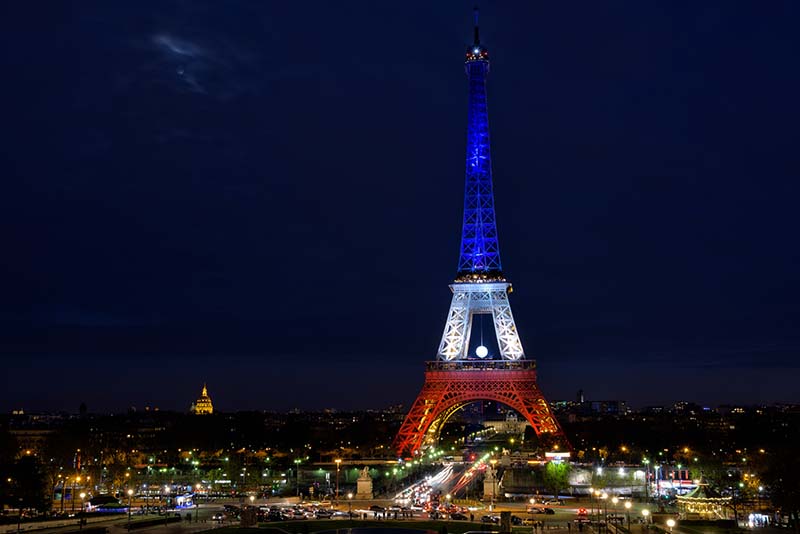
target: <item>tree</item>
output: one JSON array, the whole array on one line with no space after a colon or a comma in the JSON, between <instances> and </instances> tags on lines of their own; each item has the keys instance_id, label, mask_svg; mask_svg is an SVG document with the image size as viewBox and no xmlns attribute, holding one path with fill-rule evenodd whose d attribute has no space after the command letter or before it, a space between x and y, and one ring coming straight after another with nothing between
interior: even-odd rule
<instances>
[{"instance_id":1,"label":"tree","mask_svg":"<svg viewBox=\"0 0 800 534\"><path fill-rule=\"evenodd\" d=\"M46 487L48 485L38 460L35 456L23 456L13 466L11 487L12 501L19 504L20 507L26 509L35 509L38 511L45 511L49 509L49 499L46 498Z\"/></svg>"},{"instance_id":2,"label":"tree","mask_svg":"<svg viewBox=\"0 0 800 534\"><path fill-rule=\"evenodd\" d=\"M764 474L764 482L767 484L772 502L785 515L789 517L789 521L795 532L800 532L800 459L794 450L782 450L772 457L768 468Z\"/></svg>"},{"instance_id":3,"label":"tree","mask_svg":"<svg viewBox=\"0 0 800 534\"><path fill-rule=\"evenodd\" d=\"M569 481L569 475L571 468L570 464L566 463L551 461L546 465L543 476L543 481L545 486L553 495L557 497L562 489L568 487Z\"/></svg>"}]
</instances>

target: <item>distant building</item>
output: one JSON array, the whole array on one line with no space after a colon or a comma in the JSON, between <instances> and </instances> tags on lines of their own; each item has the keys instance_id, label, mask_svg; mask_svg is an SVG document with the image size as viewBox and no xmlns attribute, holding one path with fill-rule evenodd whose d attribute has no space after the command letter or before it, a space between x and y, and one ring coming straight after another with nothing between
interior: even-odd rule
<instances>
[{"instance_id":1,"label":"distant building","mask_svg":"<svg viewBox=\"0 0 800 534\"><path fill-rule=\"evenodd\" d=\"M195 414L213 414L213 406L211 398L208 394L206 385L204 384L200 397L196 401L191 407L191 411Z\"/></svg>"}]
</instances>

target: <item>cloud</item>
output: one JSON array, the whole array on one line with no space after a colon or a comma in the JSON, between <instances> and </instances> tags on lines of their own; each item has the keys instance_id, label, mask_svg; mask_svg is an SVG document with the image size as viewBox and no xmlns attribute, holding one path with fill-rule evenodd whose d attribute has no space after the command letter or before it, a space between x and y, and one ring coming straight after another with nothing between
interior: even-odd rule
<instances>
[{"instance_id":1,"label":"cloud","mask_svg":"<svg viewBox=\"0 0 800 534\"><path fill-rule=\"evenodd\" d=\"M159 34L153 36L152 40L156 45L166 52L175 56L183 58L193 58L204 55L202 49L193 43L176 37L165 34Z\"/></svg>"}]
</instances>

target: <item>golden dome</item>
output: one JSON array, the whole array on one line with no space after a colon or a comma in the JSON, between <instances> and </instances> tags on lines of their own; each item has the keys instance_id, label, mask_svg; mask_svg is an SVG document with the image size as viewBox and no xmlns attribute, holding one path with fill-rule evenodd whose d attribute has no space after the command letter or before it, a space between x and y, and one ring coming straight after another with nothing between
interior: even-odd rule
<instances>
[{"instance_id":1,"label":"golden dome","mask_svg":"<svg viewBox=\"0 0 800 534\"><path fill-rule=\"evenodd\" d=\"M213 405L210 397L208 394L206 385L205 383L202 389L201 395L194 404L192 409L195 414L213 414Z\"/></svg>"}]
</instances>

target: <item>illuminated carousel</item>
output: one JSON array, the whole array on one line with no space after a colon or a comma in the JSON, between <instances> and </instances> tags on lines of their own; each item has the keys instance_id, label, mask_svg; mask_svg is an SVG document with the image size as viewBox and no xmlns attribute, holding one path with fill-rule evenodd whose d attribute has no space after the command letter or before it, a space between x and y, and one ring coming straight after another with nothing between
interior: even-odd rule
<instances>
[{"instance_id":1,"label":"illuminated carousel","mask_svg":"<svg viewBox=\"0 0 800 534\"><path fill-rule=\"evenodd\" d=\"M711 520L722 519L728 519L729 512L732 508L732 497L724 497L712 489L705 483L699 483L695 489L684 495L677 496L677 504L680 515L686 519L707 519Z\"/></svg>"}]
</instances>

